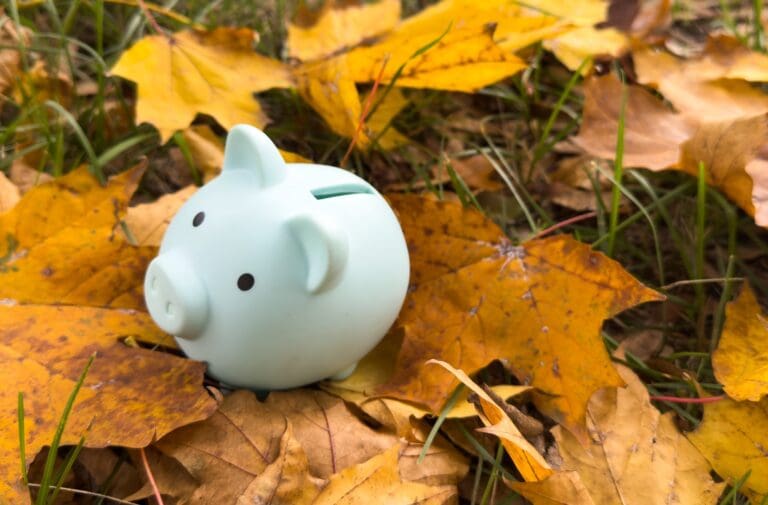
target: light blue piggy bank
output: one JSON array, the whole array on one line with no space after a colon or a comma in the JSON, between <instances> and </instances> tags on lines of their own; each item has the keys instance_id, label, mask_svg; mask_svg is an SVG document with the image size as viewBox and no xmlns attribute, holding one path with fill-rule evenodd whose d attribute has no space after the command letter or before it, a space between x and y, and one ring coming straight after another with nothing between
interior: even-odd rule
<instances>
[{"instance_id":1,"label":"light blue piggy bank","mask_svg":"<svg viewBox=\"0 0 768 505\"><path fill-rule=\"evenodd\" d=\"M150 264L145 277L145 300L151 316L160 328L175 336L180 348L191 358L207 362L210 374L228 385L264 390L291 388L331 377L339 379L351 374L358 361L375 346L396 319L406 293L409 277L409 258L402 230L387 202L371 185L353 174L334 167L310 164L286 164L270 139L256 128L240 124L231 130L227 139L222 174L199 190L176 214L166 232L158 255Z\"/></svg>"}]
</instances>

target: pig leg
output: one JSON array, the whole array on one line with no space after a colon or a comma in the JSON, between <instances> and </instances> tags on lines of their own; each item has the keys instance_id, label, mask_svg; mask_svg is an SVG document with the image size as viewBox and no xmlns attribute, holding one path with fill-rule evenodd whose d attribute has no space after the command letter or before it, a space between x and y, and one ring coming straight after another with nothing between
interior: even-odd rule
<instances>
[{"instance_id":1,"label":"pig leg","mask_svg":"<svg viewBox=\"0 0 768 505\"><path fill-rule=\"evenodd\" d=\"M347 378L352 375L355 370L357 366L357 362L339 372L331 376L329 380L337 381L341 381Z\"/></svg>"}]
</instances>

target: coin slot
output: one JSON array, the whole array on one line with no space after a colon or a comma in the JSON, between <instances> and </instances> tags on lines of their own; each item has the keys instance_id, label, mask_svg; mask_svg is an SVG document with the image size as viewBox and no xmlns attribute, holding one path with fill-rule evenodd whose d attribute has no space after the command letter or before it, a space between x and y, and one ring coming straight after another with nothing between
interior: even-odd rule
<instances>
[{"instance_id":1,"label":"coin slot","mask_svg":"<svg viewBox=\"0 0 768 505\"><path fill-rule=\"evenodd\" d=\"M356 183L347 183L310 190L312 194L316 199L320 200L339 197L356 194L374 194L373 190L367 185Z\"/></svg>"}]
</instances>

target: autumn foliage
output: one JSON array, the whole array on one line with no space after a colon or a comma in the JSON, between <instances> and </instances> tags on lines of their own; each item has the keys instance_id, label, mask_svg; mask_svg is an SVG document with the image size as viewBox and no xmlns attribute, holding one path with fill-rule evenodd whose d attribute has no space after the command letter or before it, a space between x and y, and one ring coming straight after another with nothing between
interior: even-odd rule
<instances>
[{"instance_id":1,"label":"autumn foliage","mask_svg":"<svg viewBox=\"0 0 768 505\"><path fill-rule=\"evenodd\" d=\"M204 26L159 4L109 1L98 6L117 17L124 7L145 23L106 64L102 33L60 50L62 62L87 47L101 64L92 80L84 72L55 72L34 31L19 21L18 6L0 13L0 117L13 119L0 130L11 154L0 182L0 503L32 504L46 453L61 427L61 446L84 445L77 464L61 472L59 485L91 480L92 488L61 491L61 504L105 497L128 503L229 504L387 504L510 503L589 505L718 504L724 495L759 505L768 497L768 320L763 308L768 217L768 67L762 19L754 18L754 37L711 32L692 48L678 45L670 2L443 0L404 13L400 0L325 3L316 11L299 8L271 36L283 51L254 51L267 35L246 27ZM313 161L353 169L382 191L401 222L411 260L410 289L392 329L349 377L285 391L235 391L205 375L206 364L186 358L148 316L143 301L143 275L178 207L221 170L225 132L240 122L268 129L288 163ZM706 238L723 231L705 225L717 205L728 236L705 251ZM64 427L58 424L88 360L93 360ZM99 114L78 104L93 95ZM60 450L57 468L65 468L66 450ZM674 246L684 253L669 260Z\"/></svg>"}]
</instances>

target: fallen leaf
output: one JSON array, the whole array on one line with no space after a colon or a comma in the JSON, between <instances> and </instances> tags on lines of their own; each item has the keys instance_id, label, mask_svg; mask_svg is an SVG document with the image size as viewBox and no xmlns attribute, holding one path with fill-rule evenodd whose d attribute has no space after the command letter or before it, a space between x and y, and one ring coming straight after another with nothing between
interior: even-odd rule
<instances>
[{"instance_id":1,"label":"fallen leaf","mask_svg":"<svg viewBox=\"0 0 768 505\"><path fill-rule=\"evenodd\" d=\"M31 31L24 27L15 25L4 12L0 12L0 52L0 94L5 94L15 83L22 71L20 46L23 48L29 47Z\"/></svg>"},{"instance_id":2,"label":"fallen leaf","mask_svg":"<svg viewBox=\"0 0 768 505\"><path fill-rule=\"evenodd\" d=\"M137 335L155 341L168 341L169 337L158 330L146 314L126 310L34 305L0 305L0 357L4 392L0 397L2 416L1 472L0 501L27 503L28 493L21 483L17 418L17 393L24 393L25 432L27 461L31 461L40 449L51 442L67 399L90 356L95 353L96 357L76 401L62 439L62 445L75 445L83 434L88 447L120 446L142 447L183 425L204 419L215 410L215 403L202 387L204 364L163 353L128 347L120 343L120 337Z\"/></svg>"},{"instance_id":3,"label":"fallen leaf","mask_svg":"<svg viewBox=\"0 0 768 505\"><path fill-rule=\"evenodd\" d=\"M619 31L609 28L598 29L591 26L583 26L568 31L556 37L543 42L543 46L550 51L569 69L573 71L577 70L587 58L598 56L605 56L615 58L619 57L627 50L628 44L626 36ZM581 70L582 75L588 73L590 69L589 64Z\"/></svg>"},{"instance_id":4,"label":"fallen leaf","mask_svg":"<svg viewBox=\"0 0 768 505\"><path fill-rule=\"evenodd\" d=\"M521 3L522 13L531 16L551 16L559 21L549 29L553 32L544 37L543 46L555 55L569 70L576 70L586 58L600 55L605 56L617 57L626 51L628 44L626 36L612 28L594 28L607 20L609 2L602 0L581 0L577 2L566 2L555 0L533 0ZM583 73L587 72L590 68L584 68ZM559 32L554 30L559 27Z\"/></svg>"},{"instance_id":5,"label":"fallen leaf","mask_svg":"<svg viewBox=\"0 0 768 505\"><path fill-rule=\"evenodd\" d=\"M309 472L307 456L301 446L292 436L292 424L288 423L280 442L280 448L277 457L248 485L243 494L237 498L237 505L248 505L258 503L297 505L312 504L326 482L321 479L312 477Z\"/></svg>"},{"instance_id":6,"label":"fallen leaf","mask_svg":"<svg viewBox=\"0 0 768 505\"><path fill-rule=\"evenodd\" d=\"M747 169L750 162L756 158L761 149L768 144L768 114L724 122L701 124L693 137L682 144L681 148L682 152L678 168L692 175L698 176L698 167L701 162L706 170L707 183L719 188L735 203L749 214L757 218L768 212L764 207L768 204L768 199L757 198L753 189L753 179ZM756 219L758 225L767 226L768 222Z\"/></svg>"},{"instance_id":7,"label":"fallen leaf","mask_svg":"<svg viewBox=\"0 0 768 505\"><path fill-rule=\"evenodd\" d=\"M564 471L553 474L544 481L522 483L505 481L508 486L535 505L596 505L582 482L578 472Z\"/></svg>"},{"instance_id":8,"label":"fallen leaf","mask_svg":"<svg viewBox=\"0 0 768 505\"><path fill-rule=\"evenodd\" d=\"M308 26L288 22L286 44L289 56L306 62L326 57L393 29L400 20L401 5L399 0L382 0L377 2L360 5L340 5L335 2L326 2L315 22Z\"/></svg>"},{"instance_id":9,"label":"fallen leaf","mask_svg":"<svg viewBox=\"0 0 768 505\"><path fill-rule=\"evenodd\" d=\"M430 411L417 405L390 398L383 398L375 395L376 389L392 375L399 350L402 344L402 337L396 330L389 334L370 352L359 362L353 374L343 381L326 381L320 384L324 390L360 407L365 413L402 438L414 441L414 427L411 420L431 415ZM456 401L449 411L444 414L447 419L457 419L477 416L477 412L473 404L467 401L469 393L465 391ZM507 399L531 390L529 386L499 385L492 388L495 394L502 398Z\"/></svg>"},{"instance_id":10,"label":"fallen leaf","mask_svg":"<svg viewBox=\"0 0 768 505\"><path fill-rule=\"evenodd\" d=\"M456 503L457 493L455 486L430 486L401 480L398 469L400 456L400 446L394 446L367 461L345 469L330 478L329 482L314 502L317 505L350 505L362 503L385 503L389 505L403 505L418 504L431 505Z\"/></svg>"},{"instance_id":11,"label":"fallen leaf","mask_svg":"<svg viewBox=\"0 0 768 505\"><path fill-rule=\"evenodd\" d=\"M20 303L63 304L144 309L142 290L144 269L157 251L153 248L131 246L116 230L130 198L137 186L145 165L141 164L113 178L103 188L84 167L54 181L35 187L27 193L10 212L0 215L0 253L4 258L0 272L0 297L13 299Z\"/></svg>"},{"instance_id":12,"label":"fallen leaf","mask_svg":"<svg viewBox=\"0 0 768 505\"><path fill-rule=\"evenodd\" d=\"M405 330L405 339L392 377L376 393L428 406L434 412L438 412L457 381L441 369L423 367L427 358L439 359L472 374L498 358L508 365L523 384L534 386L541 392L533 392L534 402L540 410L585 439L584 422L588 398L598 389L622 384L600 339L600 330L603 320L640 303L662 299L661 295L641 284L612 260L567 236L531 241L519 247L512 246L498 227L478 213L454 203L438 202L414 196L391 195L390 200L397 211L407 239L411 256L412 285L399 319Z\"/></svg>"},{"instance_id":13,"label":"fallen leaf","mask_svg":"<svg viewBox=\"0 0 768 505\"><path fill-rule=\"evenodd\" d=\"M29 69L21 73L15 81L12 94L15 101L20 104L32 101L40 106L49 100L55 101L67 109L71 108L74 97L74 88L71 75L67 73L60 66L54 73L43 60L37 60ZM52 122L59 121L56 111L48 110L48 116Z\"/></svg>"},{"instance_id":14,"label":"fallen leaf","mask_svg":"<svg viewBox=\"0 0 768 505\"><path fill-rule=\"evenodd\" d=\"M716 484L709 474L709 466L693 445L677 430L672 413L661 414L651 403L645 386L633 372L625 367L617 367L626 384L626 388L606 388L596 392L590 401L587 414L590 443L585 445L570 433L557 425L552 431L563 461L563 471L578 472L581 482L595 504L637 505L669 503L706 505L717 503L725 484ZM575 498L583 493L570 477L559 476L539 484L515 483L511 487L526 496L534 492L547 498L539 503L552 503L555 497L566 489L575 494L562 502L569 503L585 503L583 498Z\"/></svg>"},{"instance_id":15,"label":"fallen leaf","mask_svg":"<svg viewBox=\"0 0 768 505\"><path fill-rule=\"evenodd\" d=\"M203 422L187 426L173 432L158 441L155 446L165 454L180 462L199 484L187 501L193 503L235 503L257 476L263 473L278 457L281 447L281 440L288 429L288 421L282 416L269 411L258 401L252 392L238 391L226 397L215 413Z\"/></svg>"},{"instance_id":16,"label":"fallen leaf","mask_svg":"<svg viewBox=\"0 0 768 505\"><path fill-rule=\"evenodd\" d=\"M349 76L344 60L334 59L329 61L321 61L304 64L296 69L295 74L299 94L316 112L322 116L332 131L344 137L353 138L360 120L362 108L358 91L353 80ZM361 147L366 147L369 143L369 138L365 132L361 132L357 141Z\"/></svg>"},{"instance_id":17,"label":"fallen leaf","mask_svg":"<svg viewBox=\"0 0 768 505\"><path fill-rule=\"evenodd\" d=\"M681 60L668 53L649 49L636 51L633 56L638 77L638 82L656 87L684 116L703 122L727 121L768 112L768 95L758 89L751 86L742 76L746 75L761 80L768 81L768 65L763 75L756 75L748 71L748 63L737 55L744 56L750 52L742 45L726 54L720 54L717 58L710 52L705 52L701 59ZM754 58L768 60L766 56L755 52Z\"/></svg>"},{"instance_id":18,"label":"fallen leaf","mask_svg":"<svg viewBox=\"0 0 768 505\"><path fill-rule=\"evenodd\" d=\"M479 430L497 436L501 441L507 453L511 458L525 481L540 481L550 476L553 472L550 466L539 452L525 439L516 426L499 405L497 405L491 397L462 371L454 368L447 363L437 360L431 360L427 362L441 366L453 375L465 386L478 396L481 407L481 419L487 428Z\"/></svg>"},{"instance_id":19,"label":"fallen leaf","mask_svg":"<svg viewBox=\"0 0 768 505\"><path fill-rule=\"evenodd\" d=\"M122 54L110 73L136 82L138 89L136 112L136 123L149 122L158 129L163 143L176 131L186 128L198 113L209 114L227 129L239 123L247 123L263 128L269 120L252 94L272 88L291 87L293 83L288 68L280 62L258 54L252 49L256 33L246 28L217 28L209 32L183 31L170 35L155 35L144 37Z\"/></svg>"},{"instance_id":20,"label":"fallen leaf","mask_svg":"<svg viewBox=\"0 0 768 505\"><path fill-rule=\"evenodd\" d=\"M364 424L352 413L341 399L320 391L296 390L289 392L272 392L264 404L271 414L283 417L289 420L294 428L294 435L304 448L309 459L310 471L317 476L325 479L343 469L364 461L397 443L397 438L392 434L377 431Z\"/></svg>"},{"instance_id":21,"label":"fallen leaf","mask_svg":"<svg viewBox=\"0 0 768 505\"><path fill-rule=\"evenodd\" d=\"M718 474L730 483L734 483L751 470L750 477L743 483L742 492L750 491L762 496L752 502L757 504L768 492L768 460L765 449L768 445L768 400L764 399L758 402L737 402L727 398L722 400L704 405L704 418L695 431L688 434L688 438L707 460Z\"/></svg>"},{"instance_id":22,"label":"fallen leaf","mask_svg":"<svg viewBox=\"0 0 768 505\"><path fill-rule=\"evenodd\" d=\"M482 27L462 29L451 27L450 20L441 19L427 31L416 31L403 25L374 46L357 48L330 61L329 64L337 64L334 60L343 60L348 78L357 82L372 82L381 74L381 83L390 83L402 64L403 68L397 80L397 85L404 87L437 89L455 91L472 92L516 73L527 66L522 60L502 49L494 42L492 30ZM421 55L413 55L420 49L435 44Z\"/></svg>"},{"instance_id":23,"label":"fallen leaf","mask_svg":"<svg viewBox=\"0 0 768 505\"><path fill-rule=\"evenodd\" d=\"M18 187L9 180L5 174L0 172L0 213L6 212L13 208L20 199L20 191Z\"/></svg>"},{"instance_id":24,"label":"fallen leaf","mask_svg":"<svg viewBox=\"0 0 768 505\"><path fill-rule=\"evenodd\" d=\"M625 110L624 165L628 167L644 167L653 170L661 170L675 165L680 159L680 145L693 136L697 125L693 122L682 118L663 104L663 102L641 87L627 85L627 100ZM616 151L617 131L621 108L622 83L612 75L586 79L584 86L585 97L582 122L579 134L570 140L590 154L608 159L613 159Z\"/></svg>"},{"instance_id":25,"label":"fallen leaf","mask_svg":"<svg viewBox=\"0 0 768 505\"><path fill-rule=\"evenodd\" d=\"M26 163L26 157L22 157L14 160L11 166L10 173L10 179L19 189L22 195L34 187L53 180L53 178L50 174L34 169Z\"/></svg>"},{"instance_id":26,"label":"fallen leaf","mask_svg":"<svg viewBox=\"0 0 768 505\"><path fill-rule=\"evenodd\" d=\"M726 317L717 350L713 353L712 362L716 378L724 387L725 392L733 399L740 400L758 401L768 393L768 322L761 309L749 284L745 284L739 296L726 306Z\"/></svg>"},{"instance_id":27,"label":"fallen leaf","mask_svg":"<svg viewBox=\"0 0 768 505\"><path fill-rule=\"evenodd\" d=\"M612 190L612 183L602 174L607 170L608 174L612 172L605 161L588 155L579 155L566 158L559 161L554 172L548 174L547 195L554 203L576 211L595 211L602 206L610 205ZM622 208L626 205L626 200L622 202ZM599 188L599 193L595 191Z\"/></svg>"},{"instance_id":28,"label":"fallen leaf","mask_svg":"<svg viewBox=\"0 0 768 505\"><path fill-rule=\"evenodd\" d=\"M191 185L178 191L164 195L153 202L141 204L128 208L125 219L126 224L135 243L142 246L159 246L170 222L180 208L197 190L197 186Z\"/></svg>"},{"instance_id":29,"label":"fallen leaf","mask_svg":"<svg viewBox=\"0 0 768 505\"><path fill-rule=\"evenodd\" d=\"M207 487L205 492L215 493L218 488L216 482L230 482L233 494L241 493L248 483L274 460L282 436L288 423L292 425L293 436L303 448L308 458L310 474L320 478L326 478L342 469L364 461L397 443L397 438L391 434L377 432L364 424L350 412L342 400L319 391L295 390L287 392L271 392L266 402L259 402L252 393L240 390L227 397L218 412L205 422L180 429L158 442L157 447L166 454L180 461L191 474ZM239 468L238 477L232 474L233 467ZM242 482L242 489L238 492L236 482Z\"/></svg>"},{"instance_id":30,"label":"fallen leaf","mask_svg":"<svg viewBox=\"0 0 768 505\"><path fill-rule=\"evenodd\" d=\"M503 189L505 186L501 181L493 165L485 155L481 154L477 154L466 158L452 158L450 161L450 166L467 186L471 189L478 191L497 191Z\"/></svg>"},{"instance_id":31,"label":"fallen leaf","mask_svg":"<svg viewBox=\"0 0 768 505\"><path fill-rule=\"evenodd\" d=\"M765 113L729 121L698 123L694 120L667 109L662 102L640 87L627 86L627 96L624 165L631 167L644 167L653 170L676 169L697 176L700 162L704 164L708 183L720 188L730 199L755 218L756 224L768 227L768 191L765 186L768 182L763 170L768 164L768 120ZM621 98L621 84L613 75L589 79L585 87L584 117L579 135L571 140L592 155L613 159Z\"/></svg>"},{"instance_id":32,"label":"fallen leaf","mask_svg":"<svg viewBox=\"0 0 768 505\"><path fill-rule=\"evenodd\" d=\"M208 125L193 125L181 131L189 149L196 168L201 175L203 182L208 182L221 172L223 164L224 140L217 136Z\"/></svg>"}]
</instances>

